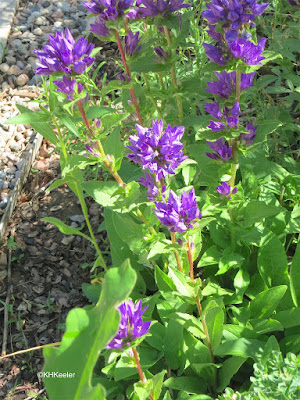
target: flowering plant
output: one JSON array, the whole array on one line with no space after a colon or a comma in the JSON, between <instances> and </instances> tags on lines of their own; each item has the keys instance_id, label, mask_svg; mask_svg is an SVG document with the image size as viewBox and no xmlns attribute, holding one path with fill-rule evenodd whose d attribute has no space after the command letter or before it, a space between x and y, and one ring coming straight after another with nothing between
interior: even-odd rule
<instances>
[{"instance_id":1,"label":"flowering plant","mask_svg":"<svg viewBox=\"0 0 300 400\"><path fill-rule=\"evenodd\" d=\"M216 0L191 4L173 0L104 1L96 0L83 4L95 18L90 31L98 38L112 40L117 44L120 69L110 81L105 73L97 80L97 50L84 38L74 39L68 29L49 38L50 44L36 51L39 62L36 73L47 75L50 84L44 83L44 96L40 101L47 104L37 115L21 107L22 115L10 122L31 121L33 127L56 146L60 154L62 177L50 189L66 183L78 197L86 223L85 233L54 218L44 218L64 233L81 235L93 245L96 255L91 271L91 283L84 288L86 293L98 291L93 304L70 312L61 345L58 349L45 349L45 370L67 369L76 372L77 380L63 384L53 379L44 379L51 400L64 395L74 399L174 399L185 400L191 398L214 400L231 383L242 390L249 388L253 362L265 362L273 350L290 351L294 340L300 350L295 331L299 326L299 247L291 254L299 227L299 173L294 152L275 163L279 150L278 134L298 131L285 109L288 104L292 110L298 97L296 90L270 108L262 94L267 82L274 83L282 55L268 49L273 39L260 36L266 10L274 11L273 5L253 0ZM86 196L101 205L109 246L104 252L93 231L86 206ZM288 71L286 81L291 80L292 72ZM272 77L264 68L272 68Z\"/></svg>"}]
</instances>

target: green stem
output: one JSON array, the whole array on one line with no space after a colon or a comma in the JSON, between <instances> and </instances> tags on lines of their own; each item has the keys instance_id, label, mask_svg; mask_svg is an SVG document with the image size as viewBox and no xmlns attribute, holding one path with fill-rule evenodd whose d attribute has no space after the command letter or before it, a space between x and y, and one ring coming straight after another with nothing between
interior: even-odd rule
<instances>
[{"instance_id":1,"label":"green stem","mask_svg":"<svg viewBox=\"0 0 300 400\"><path fill-rule=\"evenodd\" d=\"M164 25L163 27L166 38L168 44L169 50L169 56L171 59L172 55L172 45L171 38L169 32L168 27ZM180 97L177 92L176 95L176 100L178 111L179 117L179 121L182 122L183 118L183 111ZM177 86L176 73L174 65L172 65L171 69L171 73L172 83L175 91L177 88Z\"/></svg>"},{"instance_id":2,"label":"green stem","mask_svg":"<svg viewBox=\"0 0 300 400\"><path fill-rule=\"evenodd\" d=\"M179 255L178 251L176 250L174 250L174 253L177 264L179 271L183 272L182 265ZM175 244L176 242L175 238L175 234L174 232L170 232L171 236L172 243Z\"/></svg>"},{"instance_id":3,"label":"green stem","mask_svg":"<svg viewBox=\"0 0 300 400\"><path fill-rule=\"evenodd\" d=\"M101 251L98 245L91 226L88 215L87 208L83 195L82 191L80 189L78 184L74 178L75 181L74 186L74 192L75 194L78 198L80 202L81 206L86 222L90 235L90 237L94 245L102 266L105 270L107 270L107 266L104 259ZM68 162L68 157L64 143L60 128L55 119L53 117L53 120L57 128L59 137L60 143L66 163ZM70 172L71 176L73 176L73 172Z\"/></svg>"},{"instance_id":4,"label":"green stem","mask_svg":"<svg viewBox=\"0 0 300 400\"><path fill-rule=\"evenodd\" d=\"M146 86L148 90L148 95L152 102L157 112L160 117L161 118L162 118L161 111L158 106L157 103L151 93L151 89L149 84L148 79L145 73L142 73L142 75L144 79Z\"/></svg>"},{"instance_id":5,"label":"green stem","mask_svg":"<svg viewBox=\"0 0 300 400\"><path fill-rule=\"evenodd\" d=\"M209 335L207 326L200 301L199 297L200 296L196 295L195 299L197 307L202 323L203 329L205 334L207 345L209 351L211 362L214 363L214 357L212 349ZM189 264L190 274L190 278L193 283L194 281L194 270L193 263L192 254L189 241L187 243L187 253Z\"/></svg>"},{"instance_id":6,"label":"green stem","mask_svg":"<svg viewBox=\"0 0 300 400\"><path fill-rule=\"evenodd\" d=\"M160 72L156 73L158 74L160 84L163 91L165 90L165 86L162 78L162 74Z\"/></svg>"}]
</instances>

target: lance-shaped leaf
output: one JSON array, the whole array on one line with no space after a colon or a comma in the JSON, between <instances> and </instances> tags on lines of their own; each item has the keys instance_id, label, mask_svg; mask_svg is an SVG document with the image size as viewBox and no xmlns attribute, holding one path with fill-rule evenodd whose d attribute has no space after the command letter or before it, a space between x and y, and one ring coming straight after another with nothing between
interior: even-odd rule
<instances>
[{"instance_id":1,"label":"lance-shaped leaf","mask_svg":"<svg viewBox=\"0 0 300 400\"><path fill-rule=\"evenodd\" d=\"M102 385L92 386L91 383L92 373L100 353L106 346L116 333L119 325L120 317L119 312L116 307L126 300L133 288L136 280L136 273L130 266L129 262L125 261L121 267L117 268L111 268L107 273L103 285L100 299L96 305L92 308L85 309L75 308L68 315L66 322L66 331L63 337L61 346L58 348L46 348L44 351L45 362L44 371L52 375L47 376L43 379L50 399L95 400L105 399L105 390ZM72 378L67 378L63 379L53 373L63 374L68 372L70 374L74 374Z\"/></svg>"}]
</instances>

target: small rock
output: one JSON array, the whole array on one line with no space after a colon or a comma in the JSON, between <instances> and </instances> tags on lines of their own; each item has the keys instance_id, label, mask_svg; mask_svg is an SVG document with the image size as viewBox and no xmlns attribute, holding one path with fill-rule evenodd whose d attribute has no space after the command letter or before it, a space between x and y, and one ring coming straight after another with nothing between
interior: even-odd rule
<instances>
[{"instance_id":1,"label":"small rock","mask_svg":"<svg viewBox=\"0 0 300 400\"><path fill-rule=\"evenodd\" d=\"M47 0L45 1L41 4L42 6L42 7L46 8L50 6L50 1Z\"/></svg>"},{"instance_id":2,"label":"small rock","mask_svg":"<svg viewBox=\"0 0 300 400\"><path fill-rule=\"evenodd\" d=\"M8 72L10 68L10 66L6 63L2 63L0 66L0 71L4 73L4 74Z\"/></svg>"},{"instance_id":3,"label":"small rock","mask_svg":"<svg viewBox=\"0 0 300 400\"><path fill-rule=\"evenodd\" d=\"M63 21L55 21L54 23L54 27L57 28L61 27L63 23L61 22Z\"/></svg>"},{"instance_id":4,"label":"small rock","mask_svg":"<svg viewBox=\"0 0 300 400\"><path fill-rule=\"evenodd\" d=\"M29 81L29 77L25 74L22 74L16 78L16 84L19 86L23 86Z\"/></svg>"},{"instance_id":5,"label":"small rock","mask_svg":"<svg viewBox=\"0 0 300 400\"><path fill-rule=\"evenodd\" d=\"M99 205L97 203L93 203L89 208L89 213L92 217L93 216L99 215L100 209L99 210Z\"/></svg>"},{"instance_id":6,"label":"small rock","mask_svg":"<svg viewBox=\"0 0 300 400\"><path fill-rule=\"evenodd\" d=\"M12 141L9 146L11 150L17 152L21 150L21 143L13 141Z\"/></svg>"},{"instance_id":7,"label":"small rock","mask_svg":"<svg viewBox=\"0 0 300 400\"><path fill-rule=\"evenodd\" d=\"M33 57L29 57L27 61L33 69L37 67L36 66L37 58Z\"/></svg>"},{"instance_id":8,"label":"small rock","mask_svg":"<svg viewBox=\"0 0 300 400\"><path fill-rule=\"evenodd\" d=\"M10 40L15 39L22 36L22 32L19 30L18 30L14 32L10 35Z\"/></svg>"},{"instance_id":9,"label":"small rock","mask_svg":"<svg viewBox=\"0 0 300 400\"><path fill-rule=\"evenodd\" d=\"M84 215L72 215L74 216L70 216L69 218L71 221L81 223L85 221L85 219Z\"/></svg>"},{"instance_id":10,"label":"small rock","mask_svg":"<svg viewBox=\"0 0 300 400\"><path fill-rule=\"evenodd\" d=\"M5 58L7 63L10 65L12 65L16 63L16 58L13 56L7 55Z\"/></svg>"},{"instance_id":11,"label":"small rock","mask_svg":"<svg viewBox=\"0 0 300 400\"><path fill-rule=\"evenodd\" d=\"M65 267L62 271L64 275L68 278L70 278L72 274L71 273L69 269L66 268Z\"/></svg>"},{"instance_id":12,"label":"small rock","mask_svg":"<svg viewBox=\"0 0 300 400\"><path fill-rule=\"evenodd\" d=\"M16 64L21 70L23 70L25 66L24 63L20 60L18 60Z\"/></svg>"},{"instance_id":13,"label":"small rock","mask_svg":"<svg viewBox=\"0 0 300 400\"><path fill-rule=\"evenodd\" d=\"M43 33L42 29L38 27L39 28L34 29L34 32L33 30L34 35L40 36L44 34Z\"/></svg>"},{"instance_id":14,"label":"small rock","mask_svg":"<svg viewBox=\"0 0 300 400\"><path fill-rule=\"evenodd\" d=\"M35 22L36 25L47 25L48 22L46 18L47 17L41 16L37 18Z\"/></svg>"},{"instance_id":15,"label":"small rock","mask_svg":"<svg viewBox=\"0 0 300 400\"><path fill-rule=\"evenodd\" d=\"M16 39L14 40L10 43L12 47L17 48L18 48L22 43L20 39Z\"/></svg>"},{"instance_id":16,"label":"small rock","mask_svg":"<svg viewBox=\"0 0 300 400\"><path fill-rule=\"evenodd\" d=\"M72 19L65 19L64 21L64 25L69 28L71 28L69 29L75 28L76 24L76 22Z\"/></svg>"},{"instance_id":17,"label":"small rock","mask_svg":"<svg viewBox=\"0 0 300 400\"><path fill-rule=\"evenodd\" d=\"M19 76L22 72L22 70L16 65L12 65L7 72L8 75L12 75Z\"/></svg>"},{"instance_id":18,"label":"small rock","mask_svg":"<svg viewBox=\"0 0 300 400\"><path fill-rule=\"evenodd\" d=\"M25 25L22 25L17 28L22 32L26 32L28 29L29 28Z\"/></svg>"},{"instance_id":19,"label":"small rock","mask_svg":"<svg viewBox=\"0 0 300 400\"><path fill-rule=\"evenodd\" d=\"M68 245L72 243L75 239L75 236L73 235L69 235L71 236L66 236L62 239L61 243L64 245Z\"/></svg>"},{"instance_id":20,"label":"small rock","mask_svg":"<svg viewBox=\"0 0 300 400\"><path fill-rule=\"evenodd\" d=\"M22 44L19 47L18 45L17 51L19 54L24 56L28 54L28 49L26 45Z\"/></svg>"}]
</instances>

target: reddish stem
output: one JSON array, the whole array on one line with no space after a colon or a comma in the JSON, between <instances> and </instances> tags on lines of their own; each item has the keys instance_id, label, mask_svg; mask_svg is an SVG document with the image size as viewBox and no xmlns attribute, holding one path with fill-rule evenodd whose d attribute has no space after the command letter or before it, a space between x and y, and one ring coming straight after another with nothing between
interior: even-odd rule
<instances>
[{"instance_id":1,"label":"reddish stem","mask_svg":"<svg viewBox=\"0 0 300 400\"><path fill-rule=\"evenodd\" d=\"M180 261L179 255L177 250L174 250L174 253L177 264L179 271L183 272L181 260ZM170 232L171 234L171 239L173 244L177 243L176 242L175 238L175 234L174 232Z\"/></svg>"},{"instance_id":2,"label":"reddish stem","mask_svg":"<svg viewBox=\"0 0 300 400\"><path fill-rule=\"evenodd\" d=\"M147 381L142 370L137 351L135 347L132 347L132 351L133 351L134 358L138 372L140 379L142 383L146 383ZM151 400L153 400L152 394L150 392L149 396Z\"/></svg>"},{"instance_id":3,"label":"reddish stem","mask_svg":"<svg viewBox=\"0 0 300 400\"><path fill-rule=\"evenodd\" d=\"M123 64L125 68L126 75L131 79L131 74L128 63L127 62L124 50L122 44L120 36L117 30L116 29L115 34L116 40L120 53ZM133 101L137 116L140 124L143 125L143 122L138 104L138 101L133 87L130 90L131 97Z\"/></svg>"},{"instance_id":4,"label":"reddish stem","mask_svg":"<svg viewBox=\"0 0 300 400\"><path fill-rule=\"evenodd\" d=\"M192 254L189 241L187 241L187 253L189 265L190 273L190 278L193 283L194 280L194 272L193 263Z\"/></svg>"}]
</instances>

